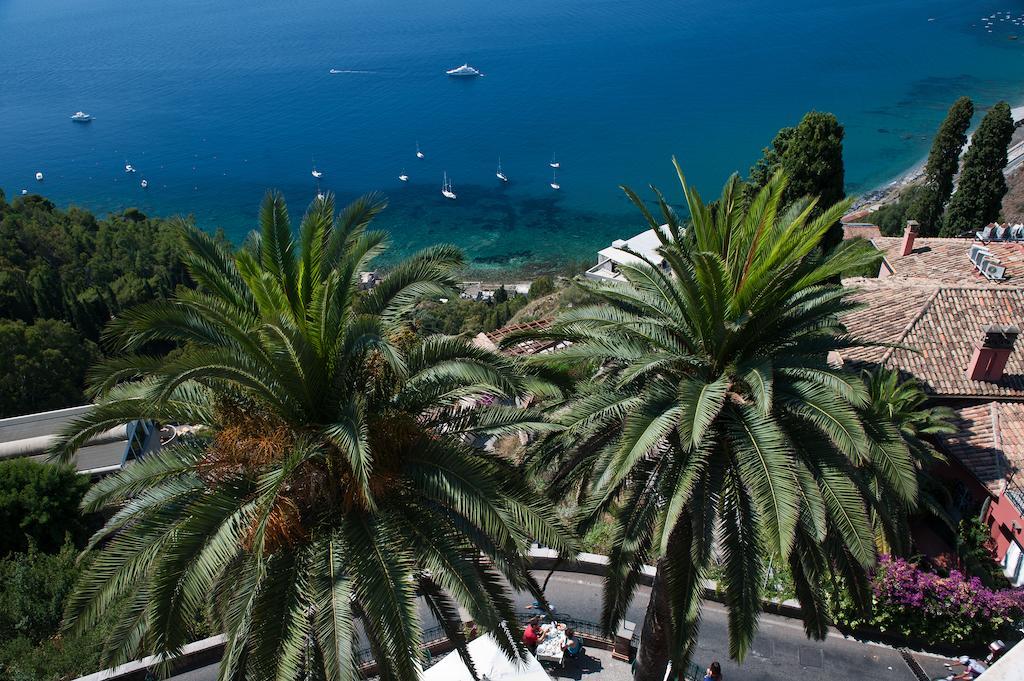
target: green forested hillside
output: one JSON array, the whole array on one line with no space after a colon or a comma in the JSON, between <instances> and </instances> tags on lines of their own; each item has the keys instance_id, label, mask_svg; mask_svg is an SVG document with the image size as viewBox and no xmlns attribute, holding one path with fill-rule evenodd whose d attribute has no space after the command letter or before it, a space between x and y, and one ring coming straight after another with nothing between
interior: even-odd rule
<instances>
[{"instance_id":1,"label":"green forested hillside","mask_svg":"<svg viewBox=\"0 0 1024 681\"><path fill-rule=\"evenodd\" d=\"M42 196L31 195L7 201L0 191L0 335L5 347L3 396L0 400L0 417L78 404L84 399L81 388L85 368L102 352L101 333L106 322L121 310L147 300L170 294L178 285L190 283L180 261L173 220L153 219L132 208L100 219L86 210L73 207L63 212Z\"/></svg>"}]
</instances>

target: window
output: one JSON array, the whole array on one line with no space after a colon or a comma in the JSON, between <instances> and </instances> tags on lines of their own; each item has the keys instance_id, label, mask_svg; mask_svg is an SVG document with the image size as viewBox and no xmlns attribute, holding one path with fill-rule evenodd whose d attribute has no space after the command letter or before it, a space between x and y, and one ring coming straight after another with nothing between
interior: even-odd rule
<instances>
[{"instance_id":1,"label":"window","mask_svg":"<svg viewBox=\"0 0 1024 681\"><path fill-rule=\"evenodd\" d=\"M1019 544L1015 541L1011 541L1003 560L1004 573L1009 580L1016 586L1024 585L1024 575L1021 574L1022 562L1024 559L1024 552Z\"/></svg>"}]
</instances>

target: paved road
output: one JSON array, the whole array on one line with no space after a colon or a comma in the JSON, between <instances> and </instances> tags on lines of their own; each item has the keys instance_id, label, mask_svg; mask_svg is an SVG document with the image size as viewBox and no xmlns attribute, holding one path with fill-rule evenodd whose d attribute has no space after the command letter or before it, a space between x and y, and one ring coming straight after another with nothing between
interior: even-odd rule
<instances>
[{"instance_id":1,"label":"paved road","mask_svg":"<svg viewBox=\"0 0 1024 681\"><path fill-rule=\"evenodd\" d=\"M751 652L741 666L729 659L727 616L723 605L709 602L705 606L696 662L705 665L715 658L722 663L724 678L729 681L917 681L899 654L890 647L848 639L836 630L823 642L807 640L800 621L766 614L762 616L759 631ZM555 573L549 582L546 593L556 610L579 619L597 621L601 617L600 577L573 573ZM628 613L628 618L641 626L650 590L641 587ZM174 681L216 681L216 664L174 677ZM938 675L943 669L939 658L917 655L925 669ZM521 594L517 599L520 611L526 609L533 599ZM536 573L537 578L543 580L547 573Z\"/></svg>"},{"instance_id":2,"label":"paved road","mask_svg":"<svg viewBox=\"0 0 1024 681\"><path fill-rule=\"evenodd\" d=\"M86 412L89 405L30 415L0 419L0 445L6 443L27 442L35 439L35 451L41 451L46 443L39 443L38 439L55 436L75 418ZM87 471L107 468L120 465L127 446L127 440L122 433L117 438L105 437L93 444L78 449L74 462L78 471ZM41 454L29 457L44 463L47 457Z\"/></svg>"},{"instance_id":3,"label":"paved road","mask_svg":"<svg viewBox=\"0 0 1024 681\"><path fill-rule=\"evenodd\" d=\"M822 642L808 640L799 621L767 614L762 615L759 631L751 652L741 666L729 659L727 615L724 606L709 601L705 604L703 620L695 662L704 666L716 658L723 664L723 677L729 681L827 681L857 681L879 679L894 681L915 681L915 677L897 652L889 647L858 642L835 632ZM556 573L549 581L546 592L556 608L579 619L599 620L601 607L599 577L569 573ZM641 586L627 616L641 627L650 590Z\"/></svg>"}]
</instances>

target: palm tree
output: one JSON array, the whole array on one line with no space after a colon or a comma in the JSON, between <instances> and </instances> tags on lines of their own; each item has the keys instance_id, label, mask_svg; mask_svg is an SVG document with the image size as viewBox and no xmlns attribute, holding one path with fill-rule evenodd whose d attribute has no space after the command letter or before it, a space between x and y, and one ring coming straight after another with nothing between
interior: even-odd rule
<instances>
[{"instance_id":1,"label":"palm tree","mask_svg":"<svg viewBox=\"0 0 1024 681\"><path fill-rule=\"evenodd\" d=\"M614 537L604 595L603 625L610 630L621 620L634 594L642 566L654 559L657 571L643 628L636 681L662 681L668 661L685 670L695 644L700 621L703 581L713 560L725 566L720 584L729 613L730 655L742 660L755 634L768 561L792 570L809 635L825 637L828 624L823 578L829 568L861 575L876 559L869 509L873 501L855 468L872 463L896 498L912 505L917 498L917 479L907 446L873 447L859 411L869 399L862 381L828 364L828 353L852 346L839 317L854 307L837 278L873 256L842 246L824 255L818 244L848 205L844 202L817 212L814 199L787 208L780 203L788 181L778 174L746 205L734 176L715 205L705 205L676 166L692 220L686 230L659 192L657 220L634 192L624 188L661 241L656 260L637 253L637 262L618 266L626 281L580 282L580 286L604 304L574 309L560 315L545 336L573 341L563 350L537 359L554 369L597 369L574 396L553 412L564 430L539 444L528 464L549 483L554 496L577 494L581 503L581 533L611 513Z\"/></svg>"},{"instance_id":2,"label":"palm tree","mask_svg":"<svg viewBox=\"0 0 1024 681\"><path fill-rule=\"evenodd\" d=\"M481 627L506 634L498 640L510 657L524 654L514 630L515 616L508 586L540 593L522 558L531 538L570 549L551 506L518 477L508 463L472 445L481 436L518 430L537 420L534 413L501 404L526 393L532 381L508 358L473 348L464 339L437 335L417 342L408 332L405 319L418 300L449 294L462 256L454 247L434 246L396 265L372 291L360 291L359 275L385 247L385 234L366 227L384 205L371 195L335 214L333 196L317 199L305 214L296 244L282 197L269 193L261 208L261 231L234 255L201 231L183 226L186 266L199 287L132 310L114 321L109 336L128 355L102 363L94 372L98 405L68 427L54 454L65 460L91 435L134 418L197 426L196 433L96 484L83 503L88 510L108 509L113 515L86 547L95 557L69 600L65 625L72 631L87 629L106 616L115 618L104 661L118 664L143 652L174 656L208 607L228 638L220 673L222 679L356 678L355 643L364 639L373 650L383 678L415 680L422 654L420 605L429 610L466 655L457 605L465 607ZM152 342L176 343L179 349L164 357L141 354Z\"/></svg>"},{"instance_id":3,"label":"palm tree","mask_svg":"<svg viewBox=\"0 0 1024 681\"><path fill-rule=\"evenodd\" d=\"M886 476L872 462L886 460L885 456L872 456L863 468L864 482L876 501L870 508L878 552L906 555L911 551L909 517L916 511L923 511L955 533L956 525L946 510L952 501L948 491L929 474L932 467L946 461L946 457L934 448L929 439L941 435L955 433L957 429L952 422L956 414L950 407L926 406L928 398L915 379L902 377L898 371L878 366L861 372L868 394L868 402L861 410L875 447L888 447L894 442L898 448L906 447L912 457L917 478L919 494L916 507L902 503L886 482Z\"/></svg>"}]
</instances>

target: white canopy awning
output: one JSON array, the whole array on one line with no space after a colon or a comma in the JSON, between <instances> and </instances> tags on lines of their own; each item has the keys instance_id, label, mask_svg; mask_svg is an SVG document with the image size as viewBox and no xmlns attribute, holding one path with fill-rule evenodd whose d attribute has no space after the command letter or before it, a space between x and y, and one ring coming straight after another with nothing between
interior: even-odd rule
<instances>
[{"instance_id":1,"label":"white canopy awning","mask_svg":"<svg viewBox=\"0 0 1024 681\"><path fill-rule=\"evenodd\" d=\"M472 641L466 646L481 681L485 679L492 681L552 681L534 655L529 653L526 662L510 662L489 633ZM458 653L453 651L421 674L423 681L473 681L472 676Z\"/></svg>"}]
</instances>

